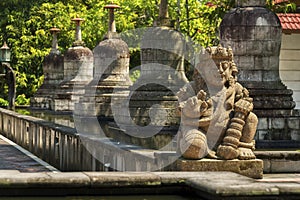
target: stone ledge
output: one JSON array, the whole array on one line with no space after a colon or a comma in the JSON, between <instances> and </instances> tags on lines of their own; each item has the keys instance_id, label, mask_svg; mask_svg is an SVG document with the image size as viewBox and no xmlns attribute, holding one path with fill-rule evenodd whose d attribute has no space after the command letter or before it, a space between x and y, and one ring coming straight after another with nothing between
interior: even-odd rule
<instances>
[{"instance_id":1,"label":"stone ledge","mask_svg":"<svg viewBox=\"0 0 300 200\"><path fill-rule=\"evenodd\" d=\"M228 171L233 172L249 177L259 179L263 177L263 161L258 159L250 160L222 160L208 159L194 160L190 160L178 159L176 162L175 167L176 165L176 170L181 171Z\"/></svg>"},{"instance_id":2,"label":"stone ledge","mask_svg":"<svg viewBox=\"0 0 300 200\"><path fill-rule=\"evenodd\" d=\"M121 187L130 186L156 186L161 184L161 180L159 176L152 174L149 172L103 172L105 173L97 172L84 172L84 174L88 176L90 178L91 186L92 187L111 187L115 186L118 187L123 186Z\"/></svg>"},{"instance_id":3,"label":"stone ledge","mask_svg":"<svg viewBox=\"0 0 300 200\"><path fill-rule=\"evenodd\" d=\"M282 159L296 161L300 161L300 151L260 151L258 150L254 152L256 156L260 159Z\"/></svg>"},{"instance_id":4,"label":"stone ledge","mask_svg":"<svg viewBox=\"0 0 300 200\"><path fill-rule=\"evenodd\" d=\"M263 160L264 166L264 173L299 173L300 171L300 167L299 169L300 163L300 152L298 151L255 151L255 153L256 157Z\"/></svg>"},{"instance_id":5,"label":"stone ledge","mask_svg":"<svg viewBox=\"0 0 300 200\"><path fill-rule=\"evenodd\" d=\"M300 150L300 141L290 140L257 140L256 143L256 147L258 152L261 149L284 149L299 148Z\"/></svg>"},{"instance_id":6,"label":"stone ledge","mask_svg":"<svg viewBox=\"0 0 300 200\"><path fill-rule=\"evenodd\" d=\"M260 199L299 199L300 186L299 182L300 178L300 174L274 174L268 175L262 179L256 180L241 176L236 174L236 178L229 175L231 174L226 174L220 178L222 176L217 177L218 173L211 177L211 178L206 180L202 180L196 177L188 179L185 184L196 190L198 195L207 199Z\"/></svg>"},{"instance_id":7,"label":"stone ledge","mask_svg":"<svg viewBox=\"0 0 300 200\"><path fill-rule=\"evenodd\" d=\"M54 196L87 195L145 195L150 194L165 195L170 194L183 196L193 194L193 198L210 199L290 199L293 197L299 197L300 193L300 174L268 174L262 179L254 179L231 172L134 172L63 172L55 173L51 172L35 173L23 173L13 170L0 170L0 196L32 196L43 195Z\"/></svg>"},{"instance_id":8,"label":"stone ledge","mask_svg":"<svg viewBox=\"0 0 300 200\"><path fill-rule=\"evenodd\" d=\"M240 179L230 180L223 177L219 177L220 181L214 180L208 180L204 181L200 179L194 178L187 180L186 184L197 191L197 194L200 195L206 199L261 199L265 199L269 198L272 199L276 199L280 195L280 191L275 185L271 185L267 183L256 183L251 180L244 179ZM278 199L284 199L283 197Z\"/></svg>"},{"instance_id":9,"label":"stone ledge","mask_svg":"<svg viewBox=\"0 0 300 200\"><path fill-rule=\"evenodd\" d=\"M47 172L25 173L21 173L14 170L10 170L6 171L1 169L0 174L0 189L7 188L41 188L45 187L50 188L57 188L61 187L66 188L72 188L87 187L90 183L89 177L82 173L70 172L66 172L62 173L60 172L56 173L52 172Z\"/></svg>"}]
</instances>

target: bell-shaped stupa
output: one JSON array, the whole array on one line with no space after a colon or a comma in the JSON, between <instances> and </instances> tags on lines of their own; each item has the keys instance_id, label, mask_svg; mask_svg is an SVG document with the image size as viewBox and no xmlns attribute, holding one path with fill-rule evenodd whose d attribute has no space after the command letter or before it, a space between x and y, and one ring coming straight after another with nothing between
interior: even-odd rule
<instances>
[{"instance_id":1,"label":"bell-shaped stupa","mask_svg":"<svg viewBox=\"0 0 300 200\"><path fill-rule=\"evenodd\" d=\"M91 50L87 48L82 40L81 31L81 27L80 25L83 20L82 18L77 17L71 20L74 21L76 25L75 40L72 47L67 50L64 55L64 77L63 81L59 85L59 87L53 98L52 110L59 111L73 111L75 103L79 102L79 99L84 93L85 86L93 79L93 54Z\"/></svg>"}]
</instances>

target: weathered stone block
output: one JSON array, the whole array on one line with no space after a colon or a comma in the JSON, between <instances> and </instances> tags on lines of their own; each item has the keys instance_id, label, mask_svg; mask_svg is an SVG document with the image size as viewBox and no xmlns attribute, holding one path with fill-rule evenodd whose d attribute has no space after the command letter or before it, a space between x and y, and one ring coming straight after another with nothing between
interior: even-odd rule
<instances>
[{"instance_id":1,"label":"weathered stone block","mask_svg":"<svg viewBox=\"0 0 300 200\"><path fill-rule=\"evenodd\" d=\"M238 75L238 79L242 78L241 79L243 80L252 81L260 81L264 80L262 78L262 71L258 70L242 70L244 71L240 71L240 73Z\"/></svg>"},{"instance_id":2,"label":"weathered stone block","mask_svg":"<svg viewBox=\"0 0 300 200\"><path fill-rule=\"evenodd\" d=\"M281 136L281 130L277 130L275 131L274 129L273 131L268 133L267 138L269 140L278 140L282 139Z\"/></svg>"},{"instance_id":3,"label":"weathered stone block","mask_svg":"<svg viewBox=\"0 0 300 200\"><path fill-rule=\"evenodd\" d=\"M254 58L254 68L260 70L262 70L268 67L269 65L269 57L259 56L258 56Z\"/></svg>"},{"instance_id":4,"label":"weathered stone block","mask_svg":"<svg viewBox=\"0 0 300 200\"><path fill-rule=\"evenodd\" d=\"M207 159L195 160L191 160L177 159L176 164L177 170L184 171L229 171L253 178L262 178L263 174L263 161L258 159L250 160L223 160Z\"/></svg>"},{"instance_id":5,"label":"weathered stone block","mask_svg":"<svg viewBox=\"0 0 300 200\"><path fill-rule=\"evenodd\" d=\"M232 43L233 45L233 41L229 40L223 40L225 41L220 41L220 44L225 47L232 46L232 48L233 50L233 46ZM237 60L236 54L237 56L236 52L234 55L235 55L235 59L236 65L238 63ZM232 51L235 52L234 50Z\"/></svg>"},{"instance_id":6,"label":"weathered stone block","mask_svg":"<svg viewBox=\"0 0 300 200\"><path fill-rule=\"evenodd\" d=\"M280 27L279 29L279 25L280 25L278 22L280 22L278 19L277 25L278 26L272 26L271 28L271 32L272 34L271 35L272 39L280 44L281 43L282 31ZM281 50L280 49L280 46L279 49L276 49L276 51L273 53L277 53L277 50ZM278 51L279 54L280 51Z\"/></svg>"},{"instance_id":7,"label":"weathered stone block","mask_svg":"<svg viewBox=\"0 0 300 200\"><path fill-rule=\"evenodd\" d=\"M272 70L270 69L275 70L277 71L276 68L276 66L279 66L279 56L270 56L269 66L264 69L267 69Z\"/></svg>"},{"instance_id":8,"label":"weathered stone block","mask_svg":"<svg viewBox=\"0 0 300 200\"><path fill-rule=\"evenodd\" d=\"M91 187L118 187L125 186L127 187L133 185L141 185L139 186L151 185L149 186L159 185L161 180L160 177L148 172L107 172L103 173L95 172L85 172L86 175L90 178L91 182Z\"/></svg>"},{"instance_id":9,"label":"weathered stone block","mask_svg":"<svg viewBox=\"0 0 300 200\"><path fill-rule=\"evenodd\" d=\"M293 140L300 141L300 130L292 130L291 133L291 139Z\"/></svg>"},{"instance_id":10,"label":"weathered stone block","mask_svg":"<svg viewBox=\"0 0 300 200\"><path fill-rule=\"evenodd\" d=\"M246 40L254 40L255 38L255 26L245 26L245 33L243 38L241 34L241 39ZM243 28L243 26L240 27Z\"/></svg>"},{"instance_id":11,"label":"weathered stone block","mask_svg":"<svg viewBox=\"0 0 300 200\"><path fill-rule=\"evenodd\" d=\"M272 119L271 120L271 127L269 128L276 129L283 129L285 126L285 119L283 118L274 118Z\"/></svg>"},{"instance_id":12,"label":"weathered stone block","mask_svg":"<svg viewBox=\"0 0 300 200\"><path fill-rule=\"evenodd\" d=\"M265 159L264 158L263 163L264 168L263 171L265 173L270 173L271 171L271 160Z\"/></svg>"},{"instance_id":13,"label":"weathered stone block","mask_svg":"<svg viewBox=\"0 0 300 200\"><path fill-rule=\"evenodd\" d=\"M300 118L290 118L287 120L288 126L288 128L295 129L300 129Z\"/></svg>"},{"instance_id":14,"label":"weathered stone block","mask_svg":"<svg viewBox=\"0 0 300 200\"><path fill-rule=\"evenodd\" d=\"M223 35L224 39L229 40L231 39L231 32L230 34L231 27L223 27L225 28L221 27L222 31L223 31Z\"/></svg>"},{"instance_id":15,"label":"weathered stone block","mask_svg":"<svg viewBox=\"0 0 300 200\"><path fill-rule=\"evenodd\" d=\"M264 129L268 129L268 118L259 118L257 129L260 130Z\"/></svg>"},{"instance_id":16,"label":"weathered stone block","mask_svg":"<svg viewBox=\"0 0 300 200\"><path fill-rule=\"evenodd\" d=\"M270 70L266 71L262 71L262 77L264 81L280 81L279 75L279 71L275 70Z\"/></svg>"},{"instance_id":17,"label":"weathered stone block","mask_svg":"<svg viewBox=\"0 0 300 200\"><path fill-rule=\"evenodd\" d=\"M240 31L238 26L232 26L231 29L231 39L236 40L238 40L240 36Z\"/></svg>"},{"instance_id":18,"label":"weathered stone block","mask_svg":"<svg viewBox=\"0 0 300 200\"><path fill-rule=\"evenodd\" d=\"M263 46L264 50L263 55L266 56L273 56L277 57L279 56L279 52L280 52L277 47L278 46L280 46L280 42L279 44L278 41L269 40L265 40L263 45L265 46Z\"/></svg>"},{"instance_id":19,"label":"weathered stone block","mask_svg":"<svg viewBox=\"0 0 300 200\"><path fill-rule=\"evenodd\" d=\"M261 55L263 52L263 41L261 40L251 40L253 41L248 41L247 44L247 54L250 55L248 54L253 55Z\"/></svg>"},{"instance_id":20,"label":"weathered stone block","mask_svg":"<svg viewBox=\"0 0 300 200\"><path fill-rule=\"evenodd\" d=\"M253 66L254 62L254 56L239 56L239 64L240 64L239 68L244 69L251 69L255 66Z\"/></svg>"},{"instance_id":21,"label":"weathered stone block","mask_svg":"<svg viewBox=\"0 0 300 200\"><path fill-rule=\"evenodd\" d=\"M271 35L270 32L271 28L268 26L259 26L255 27L255 39L257 40L261 40L270 39Z\"/></svg>"},{"instance_id":22,"label":"weathered stone block","mask_svg":"<svg viewBox=\"0 0 300 200\"><path fill-rule=\"evenodd\" d=\"M90 178L85 174L83 173L70 172L58 173L48 172L50 173L46 173L49 177L37 184L45 184L62 187L69 187L71 183L71 186L75 188L82 187L89 185Z\"/></svg>"},{"instance_id":23,"label":"weathered stone block","mask_svg":"<svg viewBox=\"0 0 300 200\"><path fill-rule=\"evenodd\" d=\"M236 58L241 57L250 57L255 58L252 63L243 61L243 58L236 63L239 68L239 73L238 80L247 84L243 84L246 88L250 88L249 85L258 83L260 83L250 89L263 88L266 92L259 94L255 94L254 101L257 106L258 103L256 98L268 96L267 91L271 89L263 85L267 82L274 81L279 81L278 88L272 87L274 89L286 90L286 88L280 89L284 85L280 81L278 70L279 68L279 60L278 58L280 50L281 36L281 31L280 22L275 14L271 11L265 8L265 2L262 0L258 1L242 0L236 2L236 7L228 12L224 17L221 23L220 35L221 37L221 45L229 44L232 48ZM268 109L279 109L286 106L277 107L277 102L273 104L273 101L279 99L281 104L285 104L284 95L278 95L278 98L272 98L274 99L260 101L259 104L264 105L269 104ZM240 33L238 42L235 37L230 37L230 35L235 35L235 31L236 27L239 27ZM240 41L242 41L248 45L244 46ZM251 72L254 68L258 71L253 71L253 75ZM270 70L273 72L265 72ZM289 103L292 100L288 100Z\"/></svg>"},{"instance_id":24,"label":"weathered stone block","mask_svg":"<svg viewBox=\"0 0 300 200\"><path fill-rule=\"evenodd\" d=\"M231 20L232 26L245 25L246 25L247 22L246 22L245 18L241 17L235 17L235 15L234 13L232 17L231 15Z\"/></svg>"},{"instance_id":25,"label":"weathered stone block","mask_svg":"<svg viewBox=\"0 0 300 200\"><path fill-rule=\"evenodd\" d=\"M262 130L258 130L257 132L258 138L258 140L264 140L268 139L268 136L269 132L267 131Z\"/></svg>"},{"instance_id":26,"label":"weathered stone block","mask_svg":"<svg viewBox=\"0 0 300 200\"><path fill-rule=\"evenodd\" d=\"M298 172L299 174L300 170L299 165L300 167L300 161L294 161L282 159L283 160L272 160L271 163L271 170L269 170L273 173L278 173L278 172L283 173L287 173L294 172L292 173Z\"/></svg>"},{"instance_id":27,"label":"weathered stone block","mask_svg":"<svg viewBox=\"0 0 300 200\"><path fill-rule=\"evenodd\" d=\"M247 41L243 41L237 40L239 41L232 40L230 45L228 46L232 46L232 47L235 57L239 57L239 55L245 55L247 51ZM243 66L239 66L240 69Z\"/></svg>"},{"instance_id":28,"label":"weathered stone block","mask_svg":"<svg viewBox=\"0 0 300 200\"><path fill-rule=\"evenodd\" d=\"M156 57L156 53L157 51L153 49L143 49L143 51L141 51L141 60L146 61L144 62L149 61L153 61Z\"/></svg>"}]
</instances>

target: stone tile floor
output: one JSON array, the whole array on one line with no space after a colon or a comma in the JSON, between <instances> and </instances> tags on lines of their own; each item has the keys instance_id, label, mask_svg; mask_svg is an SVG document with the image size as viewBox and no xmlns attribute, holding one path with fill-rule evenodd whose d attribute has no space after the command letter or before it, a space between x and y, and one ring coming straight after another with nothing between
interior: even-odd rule
<instances>
[{"instance_id":1,"label":"stone tile floor","mask_svg":"<svg viewBox=\"0 0 300 200\"><path fill-rule=\"evenodd\" d=\"M0 170L17 170L21 172L41 172L50 171L46 167L40 164L31 158L27 155L17 149L12 145L0 138Z\"/></svg>"}]
</instances>

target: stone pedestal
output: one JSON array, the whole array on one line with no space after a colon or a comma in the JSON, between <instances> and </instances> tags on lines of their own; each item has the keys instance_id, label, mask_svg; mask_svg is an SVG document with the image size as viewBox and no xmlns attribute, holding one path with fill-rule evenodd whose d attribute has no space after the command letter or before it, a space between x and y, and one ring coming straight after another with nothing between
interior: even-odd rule
<instances>
[{"instance_id":1,"label":"stone pedestal","mask_svg":"<svg viewBox=\"0 0 300 200\"><path fill-rule=\"evenodd\" d=\"M256 148L270 149L273 148L279 149L296 148L300 148L300 114L299 110L292 110L288 116L279 114L276 116L271 117L262 115L260 116L256 134L255 138L256 142Z\"/></svg>"},{"instance_id":2,"label":"stone pedestal","mask_svg":"<svg viewBox=\"0 0 300 200\"><path fill-rule=\"evenodd\" d=\"M180 120L177 111L177 105L178 103L176 93L186 84L187 80L185 76L183 64L186 51L186 43L182 34L168 27L155 27L147 29L142 37L141 44L141 59L140 76L134 84L129 88L130 92L129 96L119 106L118 118L119 132L123 131L126 135L131 135L130 141L135 144L148 148L159 149L163 147L169 150L174 150L174 146L172 140L178 131ZM157 142L158 138L164 140L164 142ZM117 129L112 130L117 132Z\"/></svg>"},{"instance_id":3,"label":"stone pedestal","mask_svg":"<svg viewBox=\"0 0 300 200\"><path fill-rule=\"evenodd\" d=\"M93 78L93 55L92 51L88 48L82 46L70 47L65 54L64 59L64 80L60 83L58 88L53 98L51 109L57 111L73 111L75 103L78 103L80 98L85 92L85 87Z\"/></svg>"},{"instance_id":4,"label":"stone pedestal","mask_svg":"<svg viewBox=\"0 0 300 200\"><path fill-rule=\"evenodd\" d=\"M176 113L177 103L177 98L176 93L187 81L184 72L184 55L186 52L186 42L182 34L174 30L170 25L168 17L168 1L161 1L160 10L160 14L157 25L151 28L147 28L140 40L141 56L141 66L136 66L140 72L140 76L134 84L130 86L128 92L121 89L120 85L114 90L118 92L114 94L112 103L114 119L115 124L110 123L110 130L108 133L111 137L148 148L159 149L163 147L174 150L174 146L172 140L177 132L180 119Z\"/></svg>"},{"instance_id":5,"label":"stone pedestal","mask_svg":"<svg viewBox=\"0 0 300 200\"><path fill-rule=\"evenodd\" d=\"M223 19L220 26L221 40L222 45L231 46L235 56L234 58L239 69L238 80L249 90L250 94L254 101L254 108L253 112L258 116L259 120L256 137L257 143L261 140L265 141L282 140L286 141L299 140L300 132L299 126L300 122L300 115L294 110L295 104L292 97L293 91L287 88L282 82L279 75L279 59L281 43L281 37L282 33L281 24L276 14L266 8L265 1L261 0L236 0L236 7L226 14Z\"/></svg>"},{"instance_id":6,"label":"stone pedestal","mask_svg":"<svg viewBox=\"0 0 300 200\"><path fill-rule=\"evenodd\" d=\"M50 54L46 56L43 64L44 80L43 84L42 85L38 90L36 94L30 99L30 105L32 108L43 109L52 109L52 104L53 98L58 88L60 83L63 81L64 75L64 66L63 62L64 56L59 54L60 53L50 53Z\"/></svg>"},{"instance_id":7,"label":"stone pedestal","mask_svg":"<svg viewBox=\"0 0 300 200\"><path fill-rule=\"evenodd\" d=\"M233 172L249 177L259 179L263 178L263 161L259 159L249 160L223 160L208 159L194 160L189 160L179 159L175 162L174 167L175 165L175 170L182 171L228 171Z\"/></svg>"},{"instance_id":8,"label":"stone pedestal","mask_svg":"<svg viewBox=\"0 0 300 200\"><path fill-rule=\"evenodd\" d=\"M52 109L52 102L53 98L56 93L57 89L64 78L64 61L63 63L64 56L59 52L58 47L57 35L60 31L61 30L55 27L54 27L50 29L50 31L53 36L52 43L52 47L49 55L46 56L43 65L44 81L42 85L38 90L36 94L30 99L30 105L32 108L43 109Z\"/></svg>"},{"instance_id":9,"label":"stone pedestal","mask_svg":"<svg viewBox=\"0 0 300 200\"><path fill-rule=\"evenodd\" d=\"M238 75L238 79L249 91L254 100L254 111L259 116L264 115L275 116L279 113L288 115L290 110L295 107L295 103L292 98L292 91L288 89L281 81L279 74L279 58L281 42L281 37L282 31L280 22L276 14L272 12L265 7L265 1L243 0L236 0L236 8L233 9L226 14L223 19L220 26L221 40L222 45L231 46L235 56L235 61L240 71Z\"/></svg>"},{"instance_id":10,"label":"stone pedestal","mask_svg":"<svg viewBox=\"0 0 300 200\"><path fill-rule=\"evenodd\" d=\"M132 110L132 115L135 120L135 123L142 126L152 123L158 126L175 126L179 124L179 118L176 114L176 110L178 101L176 94L188 81L184 72L184 56L187 50L186 47L186 42L182 34L169 27L154 27L147 30L142 39L141 44L141 74L135 85L139 85L141 87L131 87L131 91L135 93L131 97L130 107ZM151 108L156 110L156 115L160 115L158 110L162 110L165 112L166 118L162 119L163 116L153 116L151 120L149 113ZM158 105L161 107L156 109L152 105Z\"/></svg>"},{"instance_id":11,"label":"stone pedestal","mask_svg":"<svg viewBox=\"0 0 300 200\"><path fill-rule=\"evenodd\" d=\"M176 94L179 90L187 81L184 72L184 54L186 54L186 42L184 37L180 32L173 30L171 21L168 16L168 0L160 1L159 17L155 22L155 26L147 29L143 34L140 41L141 57L140 76L134 84L129 88L130 92L128 97L115 103L114 107L117 112L115 119L119 128L115 126L111 126L111 132L118 138L124 139L129 142L148 148L158 149L163 148L170 150L175 149L172 140L177 132L179 127L180 119L177 114L177 98Z\"/></svg>"},{"instance_id":12,"label":"stone pedestal","mask_svg":"<svg viewBox=\"0 0 300 200\"><path fill-rule=\"evenodd\" d=\"M121 91L128 91L128 87L132 84L129 77L129 50L127 44L123 40L116 38L111 38L103 40L93 51L94 53L94 77L92 81L87 85L85 89L85 93L81 99L79 104L77 104L77 111L76 111L79 115L85 113L92 116L111 118L113 119L113 115L111 109L111 98L120 95L122 96Z\"/></svg>"},{"instance_id":13,"label":"stone pedestal","mask_svg":"<svg viewBox=\"0 0 300 200\"><path fill-rule=\"evenodd\" d=\"M93 54L91 50L85 46L84 42L81 39L81 30L80 23L85 20L81 18L75 18L71 20L76 23L76 27L75 40L72 47L67 50L64 57L64 80L60 85L54 96L52 104L52 110L59 111L73 111L75 103L79 103L79 98L83 95L85 91L85 87L93 78Z\"/></svg>"},{"instance_id":14,"label":"stone pedestal","mask_svg":"<svg viewBox=\"0 0 300 200\"><path fill-rule=\"evenodd\" d=\"M118 98L123 99L127 97L129 92L128 87L132 84L129 75L129 57L130 57L128 45L120 37L116 31L114 16L114 9L120 8L120 6L113 4L109 4L103 8L109 9L109 29L103 40L93 49L94 57L94 74L93 79L85 88L85 93L80 99L79 103L75 104L74 116L78 132L86 134L87 133L92 133L100 137L109 137L108 122L114 121L115 115L112 110L112 105L116 102L111 102L114 100L118 102Z\"/></svg>"}]
</instances>

